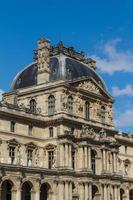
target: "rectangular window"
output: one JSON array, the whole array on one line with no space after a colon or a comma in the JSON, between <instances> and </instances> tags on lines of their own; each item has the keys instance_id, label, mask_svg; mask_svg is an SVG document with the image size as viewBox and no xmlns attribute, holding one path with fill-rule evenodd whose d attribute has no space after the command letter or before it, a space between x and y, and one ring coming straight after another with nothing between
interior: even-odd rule
<instances>
[{"instance_id":1,"label":"rectangular window","mask_svg":"<svg viewBox=\"0 0 133 200\"><path fill-rule=\"evenodd\" d=\"M32 165L33 151L34 150L28 149L27 156L27 165L30 166Z\"/></svg>"},{"instance_id":2,"label":"rectangular window","mask_svg":"<svg viewBox=\"0 0 133 200\"><path fill-rule=\"evenodd\" d=\"M32 134L33 126L31 125L29 125L28 130L28 135L31 136L32 136Z\"/></svg>"},{"instance_id":3,"label":"rectangular window","mask_svg":"<svg viewBox=\"0 0 133 200\"><path fill-rule=\"evenodd\" d=\"M10 127L10 131L13 132L15 131L15 122L13 121L11 121Z\"/></svg>"},{"instance_id":4,"label":"rectangular window","mask_svg":"<svg viewBox=\"0 0 133 200\"><path fill-rule=\"evenodd\" d=\"M15 159L15 147L11 146L9 148L9 156L11 160L11 164L13 164Z\"/></svg>"},{"instance_id":5,"label":"rectangular window","mask_svg":"<svg viewBox=\"0 0 133 200\"><path fill-rule=\"evenodd\" d=\"M48 151L48 168L51 169L53 165L54 155L54 151Z\"/></svg>"},{"instance_id":6,"label":"rectangular window","mask_svg":"<svg viewBox=\"0 0 133 200\"><path fill-rule=\"evenodd\" d=\"M125 154L127 154L127 146L125 146Z\"/></svg>"},{"instance_id":7,"label":"rectangular window","mask_svg":"<svg viewBox=\"0 0 133 200\"><path fill-rule=\"evenodd\" d=\"M72 151L72 168L75 169L75 151Z\"/></svg>"},{"instance_id":8,"label":"rectangular window","mask_svg":"<svg viewBox=\"0 0 133 200\"><path fill-rule=\"evenodd\" d=\"M53 137L53 127L50 127L49 130L49 137Z\"/></svg>"}]
</instances>

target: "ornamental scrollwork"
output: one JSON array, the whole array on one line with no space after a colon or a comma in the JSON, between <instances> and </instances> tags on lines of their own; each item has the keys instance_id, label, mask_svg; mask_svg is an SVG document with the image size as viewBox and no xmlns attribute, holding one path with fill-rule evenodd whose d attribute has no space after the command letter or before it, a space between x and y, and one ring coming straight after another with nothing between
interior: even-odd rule
<instances>
[{"instance_id":1,"label":"ornamental scrollwork","mask_svg":"<svg viewBox=\"0 0 133 200\"><path fill-rule=\"evenodd\" d=\"M88 128L90 127L86 125L82 125L82 131L81 136L87 136L93 138L97 137L96 136L96 134L93 128Z\"/></svg>"},{"instance_id":2,"label":"ornamental scrollwork","mask_svg":"<svg viewBox=\"0 0 133 200\"><path fill-rule=\"evenodd\" d=\"M63 93L61 96L61 110L66 111L67 109L67 97L66 93Z\"/></svg>"},{"instance_id":3,"label":"ornamental scrollwork","mask_svg":"<svg viewBox=\"0 0 133 200\"><path fill-rule=\"evenodd\" d=\"M75 99L75 103L76 107L75 105L76 112L77 114L81 114L83 111L83 101L81 97L80 96L76 96Z\"/></svg>"},{"instance_id":4,"label":"ornamental scrollwork","mask_svg":"<svg viewBox=\"0 0 133 200\"><path fill-rule=\"evenodd\" d=\"M98 87L90 81L85 81L81 83L78 85L79 90L80 89L82 89L98 94L100 94L100 91Z\"/></svg>"}]
</instances>

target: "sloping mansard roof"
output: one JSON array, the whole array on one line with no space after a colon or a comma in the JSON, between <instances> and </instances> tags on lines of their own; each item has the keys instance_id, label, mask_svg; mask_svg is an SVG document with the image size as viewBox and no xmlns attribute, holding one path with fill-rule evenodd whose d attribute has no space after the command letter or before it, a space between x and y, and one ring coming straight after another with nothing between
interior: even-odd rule
<instances>
[{"instance_id":1,"label":"sloping mansard roof","mask_svg":"<svg viewBox=\"0 0 133 200\"><path fill-rule=\"evenodd\" d=\"M91 62L95 64L95 61L91 59L85 59L83 53L79 53L72 50L74 49L69 49L62 46L61 48L59 47L53 48L51 51L49 66L50 70L50 77L49 81L53 81L62 80L67 81L74 80L85 77L92 77L99 85L105 89L105 86L102 79L101 78L93 67L91 67ZM37 65L35 61L34 63L33 63L29 65L20 72L18 73L13 82L12 86L12 90L14 90L31 86L37 85ZM89 65L85 63L89 61Z\"/></svg>"}]
</instances>

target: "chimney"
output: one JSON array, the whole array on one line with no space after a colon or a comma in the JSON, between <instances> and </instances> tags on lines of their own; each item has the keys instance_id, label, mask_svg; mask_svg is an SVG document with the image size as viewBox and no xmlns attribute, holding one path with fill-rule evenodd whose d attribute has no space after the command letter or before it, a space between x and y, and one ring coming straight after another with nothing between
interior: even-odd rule
<instances>
[{"instance_id":1,"label":"chimney","mask_svg":"<svg viewBox=\"0 0 133 200\"><path fill-rule=\"evenodd\" d=\"M50 70L49 67L49 63L50 47L50 41L44 38L42 38L38 40L38 47L36 51L36 55L37 67L37 83L38 85L41 84L45 83L49 81Z\"/></svg>"}]
</instances>

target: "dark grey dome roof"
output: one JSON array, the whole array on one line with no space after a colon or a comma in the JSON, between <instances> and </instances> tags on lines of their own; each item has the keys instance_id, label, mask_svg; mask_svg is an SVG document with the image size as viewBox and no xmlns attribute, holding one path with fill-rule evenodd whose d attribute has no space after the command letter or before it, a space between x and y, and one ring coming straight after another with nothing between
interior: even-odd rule
<instances>
[{"instance_id":1,"label":"dark grey dome roof","mask_svg":"<svg viewBox=\"0 0 133 200\"><path fill-rule=\"evenodd\" d=\"M90 67L81 62L78 61L72 58L66 56L62 54L59 55L50 57L50 61L49 65L50 71L50 81L63 80L73 80L78 79L84 77L91 77L100 85L105 89L105 86L102 80L96 72ZM32 63L19 73L15 78L13 82L12 87L13 90L21 88L23 88L36 85L37 83L37 68L36 63Z\"/></svg>"}]
</instances>

